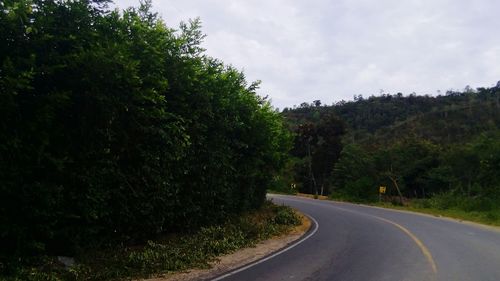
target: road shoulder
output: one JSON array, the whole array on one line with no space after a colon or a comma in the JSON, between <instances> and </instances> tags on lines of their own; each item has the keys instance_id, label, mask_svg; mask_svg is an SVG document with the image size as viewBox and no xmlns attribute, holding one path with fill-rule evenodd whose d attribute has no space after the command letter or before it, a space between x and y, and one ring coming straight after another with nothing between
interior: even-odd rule
<instances>
[{"instance_id":1,"label":"road shoulder","mask_svg":"<svg viewBox=\"0 0 500 281\"><path fill-rule=\"evenodd\" d=\"M312 226L311 220L306 216L300 212L296 211L301 218L302 224L294 228L287 234L279 236L257 243L255 247L245 248L232 253L220 257L215 261L209 264L211 268L207 269L192 269L187 271L176 273L172 273L149 279L139 279L145 281L180 281L205 280L214 278L232 270L236 269L266 257L282 249L298 240L304 236Z\"/></svg>"}]
</instances>

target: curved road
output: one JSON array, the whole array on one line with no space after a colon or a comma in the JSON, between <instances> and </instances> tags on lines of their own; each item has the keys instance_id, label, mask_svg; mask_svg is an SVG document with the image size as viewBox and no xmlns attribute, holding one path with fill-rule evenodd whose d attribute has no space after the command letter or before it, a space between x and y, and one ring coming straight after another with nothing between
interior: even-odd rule
<instances>
[{"instance_id":1,"label":"curved road","mask_svg":"<svg viewBox=\"0 0 500 281\"><path fill-rule=\"evenodd\" d=\"M500 229L410 213L350 204L280 195L271 195L274 202L291 206L312 217L317 223L317 227L310 237L280 254L240 271L230 273L214 280L233 280L237 281L254 280L374 280L378 281L387 280L401 281L406 280L448 280L495 281L500 280Z\"/></svg>"}]
</instances>

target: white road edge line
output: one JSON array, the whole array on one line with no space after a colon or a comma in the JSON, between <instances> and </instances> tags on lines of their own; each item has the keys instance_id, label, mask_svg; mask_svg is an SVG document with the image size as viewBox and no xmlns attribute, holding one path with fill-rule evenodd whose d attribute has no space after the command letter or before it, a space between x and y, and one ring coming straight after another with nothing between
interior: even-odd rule
<instances>
[{"instance_id":1,"label":"white road edge line","mask_svg":"<svg viewBox=\"0 0 500 281\"><path fill-rule=\"evenodd\" d=\"M309 234L301 239L297 242L271 255L257 261L235 270L225 274L214 279L212 279L212 281L216 281L221 280L228 277L255 266L271 259L283 253L288 251L297 246L312 236L316 233L319 227L319 223L311 216L307 214L303 214L305 215L310 219L313 221L315 227L314 228Z\"/></svg>"}]
</instances>

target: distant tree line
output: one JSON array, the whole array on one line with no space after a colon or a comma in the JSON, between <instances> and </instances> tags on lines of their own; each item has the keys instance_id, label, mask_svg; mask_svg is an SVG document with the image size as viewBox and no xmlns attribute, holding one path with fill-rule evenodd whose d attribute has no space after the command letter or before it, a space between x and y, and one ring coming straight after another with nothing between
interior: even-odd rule
<instances>
[{"instance_id":1,"label":"distant tree line","mask_svg":"<svg viewBox=\"0 0 500 281\"><path fill-rule=\"evenodd\" d=\"M358 96L355 101L340 101L330 106L322 105L320 101L315 101L311 103L302 103L299 107L283 109L283 113L292 127L305 122L312 122L319 114L332 113L336 115L347 124L347 137L352 141L365 144L371 143L384 144L385 140L391 142L395 138L408 135L431 140L434 142L449 143L470 141L474 136L484 132L498 129L500 122L500 93L500 86L489 88L479 88L475 90L466 87L463 91L447 91L445 95L431 96L420 96L412 93L406 97L400 93L394 95L386 94L365 98Z\"/></svg>"},{"instance_id":2,"label":"distant tree line","mask_svg":"<svg viewBox=\"0 0 500 281\"><path fill-rule=\"evenodd\" d=\"M295 146L291 153L294 158L288 177L303 192L314 193L310 183L315 177L328 176L321 181L328 186L325 190L334 197L357 201L368 202L378 200L378 186L386 186L388 191L387 198L398 203L409 198L443 198L439 206L452 205L469 210L482 210L499 209L500 199L500 88L496 87L472 89L468 87L462 91L451 91L437 97L398 94L394 95L386 94L364 98L358 95L354 101L337 103L330 106L321 105L320 101L302 103L299 107L287 108L282 112L295 136ZM345 127L332 139L328 139L329 145L311 138L313 146L329 147L327 153L321 152L329 161L308 161L310 156L304 153L308 146L304 141L304 136L310 134L311 128L324 127L325 117L329 116L329 127ZM312 163L314 173L309 173L304 167L304 163ZM327 166L332 169L327 173L319 170Z\"/></svg>"},{"instance_id":3,"label":"distant tree line","mask_svg":"<svg viewBox=\"0 0 500 281\"><path fill-rule=\"evenodd\" d=\"M405 198L428 198L445 193L449 193L462 198L473 198L478 206L486 209L496 207L500 199L500 173L498 167L500 167L500 132L489 132L477 136L473 141L463 144L456 144L444 146L419 139L409 139L375 150L364 148L356 144L350 144L345 147L334 169L332 181L338 196L357 201L377 201L377 186L387 186L388 196L398 196L398 188ZM392 198L398 203L398 199Z\"/></svg>"},{"instance_id":4,"label":"distant tree line","mask_svg":"<svg viewBox=\"0 0 500 281\"><path fill-rule=\"evenodd\" d=\"M200 44L203 39L199 20L182 23L177 30L168 27L151 9L151 1L146 1L138 8L110 11L105 0L58 1L54 0L0 1L0 271L6 268L6 260L45 254L70 256L89 247L105 246L111 243L132 242L165 233L193 230L197 227L222 221L229 216L258 207L264 202L266 189L282 166L292 143L281 117L268 102L255 93L259 83L247 83L242 73L204 54Z\"/></svg>"}]
</instances>

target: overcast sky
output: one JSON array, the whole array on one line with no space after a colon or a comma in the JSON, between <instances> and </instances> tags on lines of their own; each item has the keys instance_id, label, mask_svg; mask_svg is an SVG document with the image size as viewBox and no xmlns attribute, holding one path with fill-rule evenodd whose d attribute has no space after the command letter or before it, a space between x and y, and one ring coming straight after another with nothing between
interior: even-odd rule
<instances>
[{"instance_id":1,"label":"overcast sky","mask_svg":"<svg viewBox=\"0 0 500 281\"><path fill-rule=\"evenodd\" d=\"M244 72L249 81L262 80L260 95L269 95L275 107L282 108L319 99L325 104L343 100L352 100L354 95L361 94L366 97L373 94L401 92L406 95L411 93L437 95L437 90L462 89L469 84L472 88L493 86L500 78L500 1L494 0L275 0L153 0L153 7L170 27L177 27L179 22L192 18L200 17L203 23L203 31L207 36L203 45L208 55L218 58ZM120 8L138 5L139 0L114 0Z\"/></svg>"}]
</instances>

